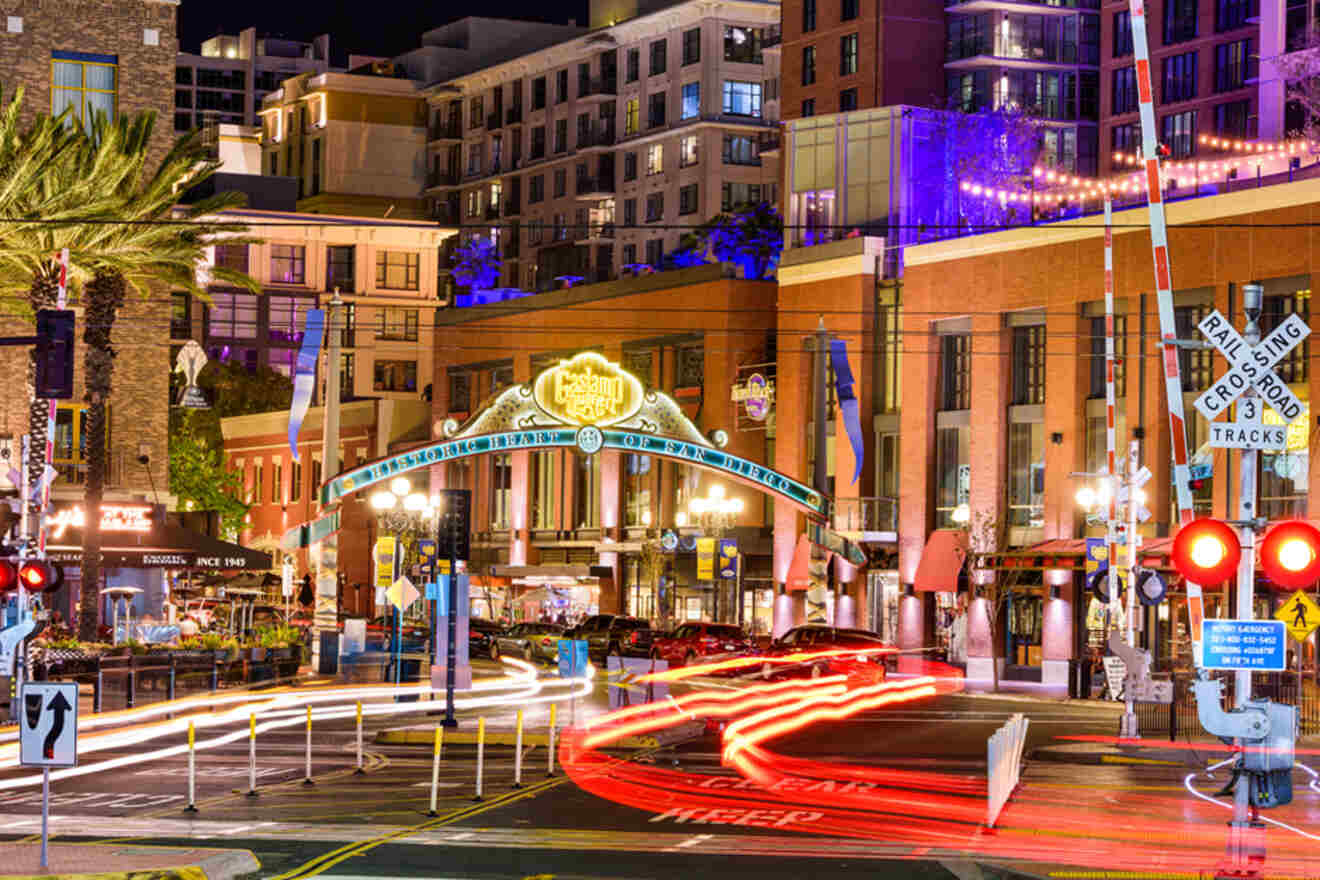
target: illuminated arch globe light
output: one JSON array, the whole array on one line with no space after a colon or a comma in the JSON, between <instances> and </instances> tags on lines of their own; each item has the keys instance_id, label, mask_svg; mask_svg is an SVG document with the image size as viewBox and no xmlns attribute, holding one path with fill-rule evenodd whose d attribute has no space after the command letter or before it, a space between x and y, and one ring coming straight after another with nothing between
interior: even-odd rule
<instances>
[{"instance_id":1,"label":"illuminated arch globe light","mask_svg":"<svg viewBox=\"0 0 1320 880\"><path fill-rule=\"evenodd\" d=\"M1260 546L1260 564L1270 581L1283 587L1295 589L1303 589L1313 585L1320 576L1320 531L1306 522L1298 520L1279 523L1267 533Z\"/></svg>"},{"instance_id":2,"label":"illuminated arch globe light","mask_svg":"<svg viewBox=\"0 0 1320 880\"><path fill-rule=\"evenodd\" d=\"M397 498L393 493L386 491L379 491L372 494L370 498L370 505L374 510L381 511L387 511L393 509L397 502Z\"/></svg>"},{"instance_id":3,"label":"illuminated arch globe light","mask_svg":"<svg viewBox=\"0 0 1320 880\"><path fill-rule=\"evenodd\" d=\"M405 477L395 477L390 483L390 491L395 495L401 498L407 496L411 492L412 486L410 481Z\"/></svg>"}]
</instances>

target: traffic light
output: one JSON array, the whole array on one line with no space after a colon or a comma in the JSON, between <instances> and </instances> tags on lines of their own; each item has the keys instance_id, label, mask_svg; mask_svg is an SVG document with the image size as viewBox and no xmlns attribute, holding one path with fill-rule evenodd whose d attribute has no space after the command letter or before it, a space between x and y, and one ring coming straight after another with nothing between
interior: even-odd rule
<instances>
[{"instance_id":1,"label":"traffic light","mask_svg":"<svg viewBox=\"0 0 1320 880\"><path fill-rule=\"evenodd\" d=\"M1272 582L1282 587L1301 589L1311 586L1320 578L1320 531L1305 521L1287 521L1274 526L1265 536L1260 547L1260 564Z\"/></svg>"},{"instance_id":2,"label":"traffic light","mask_svg":"<svg viewBox=\"0 0 1320 880\"><path fill-rule=\"evenodd\" d=\"M63 580L62 572L59 566L52 563L40 560L27 560L19 567L17 574L18 581L28 592L52 592L58 588Z\"/></svg>"},{"instance_id":3,"label":"traffic light","mask_svg":"<svg viewBox=\"0 0 1320 880\"><path fill-rule=\"evenodd\" d=\"M75 347L75 316L72 310L43 309L38 311L36 325L38 341L36 350L35 397L43 399L71 399L73 395L73 382Z\"/></svg>"},{"instance_id":4,"label":"traffic light","mask_svg":"<svg viewBox=\"0 0 1320 880\"><path fill-rule=\"evenodd\" d=\"M0 560L0 596L16 589L18 580L18 565L12 560L8 559Z\"/></svg>"},{"instance_id":5,"label":"traffic light","mask_svg":"<svg viewBox=\"0 0 1320 880\"><path fill-rule=\"evenodd\" d=\"M1196 520L1181 528L1175 538L1172 549L1172 560L1177 570L1190 582L1201 585L1215 585L1227 580L1235 571L1242 555L1238 535L1228 524L1223 521L1205 518Z\"/></svg>"}]
</instances>

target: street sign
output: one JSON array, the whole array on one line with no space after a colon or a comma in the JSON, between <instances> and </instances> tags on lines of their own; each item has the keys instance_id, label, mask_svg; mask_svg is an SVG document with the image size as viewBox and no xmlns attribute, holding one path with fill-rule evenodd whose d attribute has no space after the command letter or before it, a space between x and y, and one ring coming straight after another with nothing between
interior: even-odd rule
<instances>
[{"instance_id":1,"label":"street sign","mask_svg":"<svg viewBox=\"0 0 1320 880\"><path fill-rule=\"evenodd\" d=\"M1209 445L1214 448L1260 449L1283 449L1286 442L1287 426L1261 424L1248 422L1228 422L1224 423L1211 421L1209 425Z\"/></svg>"},{"instance_id":2,"label":"street sign","mask_svg":"<svg viewBox=\"0 0 1320 880\"><path fill-rule=\"evenodd\" d=\"M20 742L20 764L24 766L57 767L71 767L77 764L78 685L74 682L24 682L21 689Z\"/></svg>"},{"instance_id":3,"label":"street sign","mask_svg":"<svg viewBox=\"0 0 1320 880\"><path fill-rule=\"evenodd\" d=\"M1285 667L1286 654L1285 649L1286 633L1283 621L1221 619L1207 619L1202 622L1203 668L1210 670L1282 671Z\"/></svg>"},{"instance_id":4,"label":"street sign","mask_svg":"<svg viewBox=\"0 0 1320 880\"><path fill-rule=\"evenodd\" d=\"M405 610L415 602L421 595L410 580L405 576L400 576L386 591L387 600L401 612Z\"/></svg>"},{"instance_id":5,"label":"street sign","mask_svg":"<svg viewBox=\"0 0 1320 880\"><path fill-rule=\"evenodd\" d=\"M281 595L285 598L291 598L294 594L294 566L292 561L286 558L282 566L281 581Z\"/></svg>"},{"instance_id":6,"label":"street sign","mask_svg":"<svg viewBox=\"0 0 1320 880\"><path fill-rule=\"evenodd\" d=\"M463 489L444 489L439 491L440 502L437 527L438 549L438 558L464 560L470 559L470 524L471 491Z\"/></svg>"},{"instance_id":7,"label":"street sign","mask_svg":"<svg viewBox=\"0 0 1320 880\"><path fill-rule=\"evenodd\" d=\"M1307 323L1294 312L1256 346L1249 346L1220 312L1215 309L1198 324L1198 330L1210 340L1229 362L1231 369L1216 381L1195 401L1194 406L1211 423L1249 388L1255 387L1263 400L1282 417L1285 423L1291 422L1302 413L1302 404L1283 381L1272 370L1273 366L1304 340L1311 333Z\"/></svg>"},{"instance_id":8,"label":"street sign","mask_svg":"<svg viewBox=\"0 0 1320 880\"><path fill-rule=\"evenodd\" d=\"M1299 590L1292 595L1275 613L1273 617L1282 622L1294 639L1301 643L1320 626L1320 606L1304 592Z\"/></svg>"},{"instance_id":9,"label":"street sign","mask_svg":"<svg viewBox=\"0 0 1320 880\"><path fill-rule=\"evenodd\" d=\"M557 650L558 670L560 677L572 677L584 674L589 663L588 650L588 642L584 640L561 639L558 640Z\"/></svg>"}]
</instances>

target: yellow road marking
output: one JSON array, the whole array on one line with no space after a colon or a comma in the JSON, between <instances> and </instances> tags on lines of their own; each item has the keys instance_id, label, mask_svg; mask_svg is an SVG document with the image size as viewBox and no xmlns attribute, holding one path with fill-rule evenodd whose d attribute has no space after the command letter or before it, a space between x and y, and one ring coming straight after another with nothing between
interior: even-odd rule
<instances>
[{"instance_id":1,"label":"yellow road marking","mask_svg":"<svg viewBox=\"0 0 1320 880\"><path fill-rule=\"evenodd\" d=\"M1149 765L1184 766L1181 762L1169 760L1159 759L1140 758L1124 756L1101 755L1101 762L1111 764L1140 764Z\"/></svg>"}]
</instances>

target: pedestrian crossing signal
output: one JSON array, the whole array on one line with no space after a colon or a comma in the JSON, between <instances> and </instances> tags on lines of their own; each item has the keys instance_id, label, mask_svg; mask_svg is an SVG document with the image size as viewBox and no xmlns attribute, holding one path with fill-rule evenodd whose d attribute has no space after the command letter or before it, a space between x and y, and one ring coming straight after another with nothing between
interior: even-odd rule
<instances>
[{"instance_id":1,"label":"pedestrian crossing signal","mask_svg":"<svg viewBox=\"0 0 1320 880\"><path fill-rule=\"evenodd\" d=\"M1300 589L1310 586L1320 579L1320 531L1305 521L1295 520L1276 524L1266 535L1260 546L1260 562L1265 573L1273 583L1285 588Z\"/></svg>"}]
</instances>

